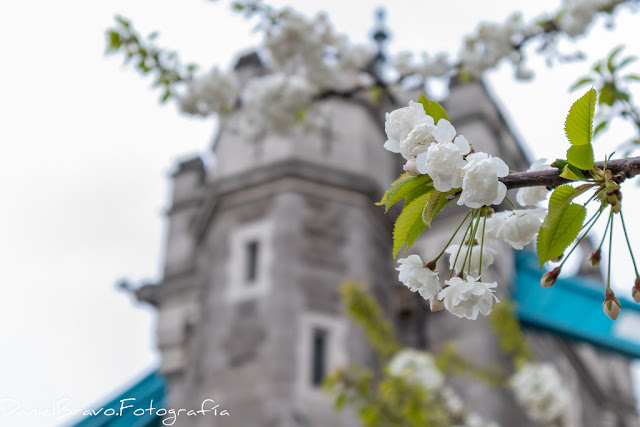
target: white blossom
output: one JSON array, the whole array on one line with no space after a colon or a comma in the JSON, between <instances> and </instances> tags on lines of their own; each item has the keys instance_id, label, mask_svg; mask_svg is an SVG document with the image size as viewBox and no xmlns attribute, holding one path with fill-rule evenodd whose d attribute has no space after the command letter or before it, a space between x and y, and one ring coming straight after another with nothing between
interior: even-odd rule
<instances>
[{"instance_id":1,"label":"white blossom","mask_svg":"<svg viewBox=\"0 0 640 427\"><path fill-rule=\"evenodd\" d=\"M403 349L394 356L389 363L388 368L390 374L404 379L414 384L419 385L431 391L439 389L444 385L444 375L439 371L431 354L411 349Z\"/></svg>"},{"instance_id":2,"label":"white blossom","mask_svg":"<svg viewBox=\"0 0 640 427\"><path fill-rule=\"evenodd\" d=\"M250 80L243 93L242 100L248 115L248 121L258 128L267 128L279 133L286 133L298 122L301 115L311 102L310 88L308 82L299 76L286 76L281 73L275 73Z\"/></svg>"},{"instance_id":3,"label":"white blossom","mask_svg":"<svg viewBox=\"0 0 640 427\"><path fill-rule=\"evenodd\" d=\"M431 58L427 53L423 53L419 61L413 61L413 53L408 51L402 51L395 55L391 59L391 64L396 71L401 75L418 75L424 79L431 77L442 77L448 72L449 66L447 61L447 57L445 53L440 53Z\"/></svg>"},{"instance_id":4,"label":"white blossom","mask_svg":"<svg viewBox=\"0 0 640 427\"><path fill-rule=\"evenodd\" d=\"M386 149L395 153L401 153L403 150L401 144L408 136L411 131L418 125L424 123L434 125L433 117L426 115L422 104L410 100L409 106L398 109L386 114L385 129L388 139L384 145ZM402 154L408 160L414 156Z\"/></svg>"},{"instance_id":5,"label":"white blossom","mask_svg":"<svg viewBox=\"0 0 640 427\"><path fill-rule=\"evenodd\" d=\"M214 67L209 73L195 78L188 84L187 93L179 99L181 110L186 113L204 116L214 113L226 113L231 112L237 101L239 93L239 83L235 74L223 72Z\"/></svg>"},{"instance_id":6,"label":"white blossom","mask_svg":"<svg viewBox=\"0 0 640 427\"><path fill-rule=\"evenodd\" d=\"M325 14L320 13L314 19L309 19L298 13L291 11L280 16L276 25L271 26L267 32L264 43L278 69L284 72L301 76L317 88L337 87L341 85L341 71L335 62L327 61L326 52L328 48L338 49L340 37L334 33Z\"/></svg>"},{"instance_id":7,"label":"white blossom","mask_svg":"<svg viewBox=\"0 0 640 427\"><path fill-rule=\"evenodd\" d=\"M503 24L491 23L485 23L481 24L477 33L474 37L466 37L460 57L460 60L464 68L474 75L479 76L485 71L496 66L502 59L509 56L514 51L514 41L523 34L525 30L518 16L514 15Z\"/></svg>"},{"instance_id":8,"label":"white blossom","mask_svg":"<svg viewBox=\"0 0 640 427\"><path fill-rule=\"evenodd\" d=\"M370 46L361 44L353 45L347 42L345 38L341 40L341 44L338 46L340 67L347 69L361 69L367 66L371 62L374 53Z\"/></svg>"},{"instance_id":9,"label":"white blossom","mask_svg":"<svg viewBox=\"0 0 640 427\"><path fill-rule=\"evenodd\" d=\"M412 63L413 53L409 51L402 51L391 57L390 61L393 68L401 75L412 74Z\"/></svg>"},{"instance_id":10,"label":"white blossom","mask_svg":"<svg viewBox=\"0 0 640 427\"><path fill-rule=\"evenodd\" d=\"M450 143L456 135L455 129L447 119L440 119L436 125L434 125L432 116L426 116L432 119L415 126L405 139L401 143L401 153L406 159L413 158L428 150L433 143Z\"/></svg>"},{"instance_id":11,"label":"white blossom","mask_svg":"<svg viewBox=\"0 0 640 427\"><path fill-rule=\"evenodd\" d=\"M526 245L532 242L539 230L547 211L546 209L531 209L527 210L521 210L507 211L496 214L494 214L495 220L501 222L497 234L497 238L503 240L511 245L513 249L521 250Z\"/></svg>"},{"instance_id":12,"label":"white blossom","mask_svg":"<svg viewBox=\"0 0 640 427\"><path fill-rule=\"evenodd\" d=\"M497 287L497 282L489 283L481 282L477 279L471 276L467 276L465 280L457 276L445 281L446 287L438 293L438 298L443 301L446 309L457 317L475 320L479 313L486 316L491 313L494 300L499 301L495 295L493 289Z\"/></svg>"},{"instance_id":13,"label":"white blossom","mask_svg":"<svg viewBox=\"0 0 640 427\"><path fill-rule=\"evenodd\" d=\"M558 16L557 22L560 30L566 33L571 37L575 37L584 33L587 29L589 25L593 20L598 11L607 8L612 7L622 2L622 0L564 0L563 7Z\"/></svg>"},{"instance_id":14,"label":"white blossom","mask_svg":"<svg viewBox=\"0 0 640 427\"><path fill-rule=\"evenodd\" d=\"M441 288L437 270L436 272L425 266L422 260L419 256L414 254L406 258L401 259L397 262L401 265L395 269L399 272L399 280L412 292L419 292L421 296L427 300L431 299L437 295Z\"/></svg>"},{"instance_id":15,"label":"white blossom","mask_svg":"<svg viewBox=\"0 0 640 427\"><path fill-rule=\"evenodd\" d=\"M423 51L421 61L413 67L413 71L424 79L431 77L441 77L447 74L449 67L446 53L439 53L432 57Z\"/></svg>"},{"instance_id":16,"label":"white blossom","mask_svg":"<svg viewBox=\"0 0 640 427\"><path fill-rule=\"evenodd\" d=\"M533 187L525 187L518 190L517 197L517 202L523 206L534 205L545 199L550 190L543 186L535 186ZM539 159L534 162L527 171L530 172L535 171L550 170L554 168L546 164L547 159L544 159Z\"/></svg>"},{"instance_id":17,"label":"white blossom","mask_svg":"<svg viewBox=\"0 0 640 427\"><path fill-rule=\"evenodd\" d=\"M479 218L480 223L478 226L479 233L480 232L484 231L485 246L488 242L490 244L497 240L501 240L500 233L500 229L502 226L505 215L504 211L499 213L495 213L490 216L486 217L486 225L484 222L484 218Z\"/></svg>"},{"instance_id":18,"label":"white blossom","mask_svg":"<svg viewBox=\"0 0 640 427\"><path fill-rule=\"evenodd\" d=\"M457 202L458 205L465 205L471 208L477 208L494 204L498 204L502 202L506 194L507 189L505 185L497 179L505 176L509 173L509 169L505 162L499 158L491 156L485 153L473 153L468 155L466 159L467 163L463 168L464 176L462 184L462 193Z\"/></svg>"},{"instance_id":19,"label":"white blossom","mask_svg":"<svg viewBox=\"0 0 640 427\"><path fill-rule=\"evenodd\" d=\"M444 386L441 391L441 395L443 400L444 405L447 409L449 411L453 413L457 413L461 412L464 408L464 404L462 400L456 392L452 388L448 386Z\"/></svg>"},{"instance_id":20,"label":"white blossom","mask_svg":"<svg viewBox=\"0 0 640 427\"><path fill-rule=\"evenodd\" d=\"M488 421L484 420L481 416L475 413L469 413L465 419L465 424L461 427L500 427L499 424L493 421Z\"/></svg>"},{"instance_id":21,"label":"white blossom","mask_svg":"<svg viewBox=\"0 0 640 427\"><path fill-rule=\"evenodd\" d=\"M445 252L449 254L450 268L458 272L463 272L475 276L479 275L480 270L486 271L486 268L494 263L496 250L489 245L486 240L482 250L482 270L480 267L481 244L476 244L471 247L471 250L467 244L461 245L452 245L446 248ZM470 250L470 256L467 255Z\"/></svg>"},{"instance_id":22,"label":"white blossom","mask_svg":"<svg viewBox=\"0 0 640 427\"><path fill-rule=\"evenodd\" d=\"M546 423L561 422L566 416L570 403L570 395L555 367L548 363L526 363L511 377L510 384L518 401L525 407L532 418L539 422Z\"/></svg>"},{"instance_id":23,"label":"white blossom","mask_svg":"<svg viewBox=\"0 0 640 427\"><path fill-rule=\"evenodd\" d=\"M419 172L428 174L432 178L435 189L442 192L446 192L454 188L461 188L463 180L463 169L466 164L464 156L470 152L470 145L464 136L460 135L452 142L451 141L455 135L455 129L450 125L448 121L441 119L438 123L439 128L443 123L441 131L436 133L435 138L444 139L437 144L431 144L425 153L419 154L416 160L416 167ZM447 126L451 126L450 130Z\"/></svg>"}]
</instances>

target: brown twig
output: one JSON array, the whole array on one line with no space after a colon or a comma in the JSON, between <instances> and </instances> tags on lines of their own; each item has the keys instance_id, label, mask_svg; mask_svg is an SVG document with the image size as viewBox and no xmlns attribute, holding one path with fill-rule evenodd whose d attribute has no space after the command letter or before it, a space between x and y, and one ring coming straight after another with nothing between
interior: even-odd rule
<instances>
[{"instance_id":1,"label":"brown twig","mask_svg":"<svg viewBox=\"0 0 640 427\"><path fill-rule=\"evenodd\" d=\"M571 181L561 177L559 169L529 172L517 172L498 179L506 185L508 189L512 189L524 187L541 186L552 188ZM640 174L640 157L631 157L623 159L609 161L607 167L612 173L614 182L620 183L625 180ZM596 162L595 166L599 168L604 168L604 162ZM586 176L590 175L585 171Z\"/></svg>"}]
</instances>

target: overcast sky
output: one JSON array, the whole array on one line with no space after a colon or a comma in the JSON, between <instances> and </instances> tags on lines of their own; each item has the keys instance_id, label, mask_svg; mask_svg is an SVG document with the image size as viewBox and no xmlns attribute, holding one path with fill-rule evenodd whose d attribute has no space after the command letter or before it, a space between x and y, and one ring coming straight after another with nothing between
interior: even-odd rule
<instances>
[{"instance_id":1,"label":"overcast sky","mask_svg":"<svg viewBox=\"0 0 640 427\"><path fill-rule=\"evenodd\" d=\"M0 38L2 45L0 108L0 282L5 292L0 300L0 369L0 401L28 409L48 408L68 398L70 408L85 409L157 366L152 312L113 287L118 278L127 277L136 282L159 279L163 234L163 212L167 207L168 175L177 158L208 149L215 129L214 121L181 117L174 105L160 106L149 82L123 66L121 57L104 57L104 32L118 13L130 18L143 33L160 30L159 44L178 50L185 61L196 61L206 69L215 64L227 69L238 52L260 41L258 36L250 33L253 24L230 12L228 2L162 0L58 1L0 2ZM534 83L514 82L510 65L502 67L487 78L515 128L535 157L561 158L566 151L563 124L569 106L580 94L568 94L567 88L590 64L620 43L628 44L627 53L640 54L637 38L638 15L624 12L619 17L615 31L605 31L603 18L594 25L592 35L576 45L562 44L568 50L580 48L589 53L588 61L548 69L539 58L531 62L538 75ZM517 8L530 18L559 7L559 0L528 1L442 2L406 1L387 4L388 25L393 31L390 51L457 52L463 35L474 29L478 20L502 20ZM379 1L352 1L346 9L344 0L322 1L338 30L361 42L367 39ZM48 426L69 423L70 419L44 416L10 417L11 426ZM628 293L634 278L623 251L614 279ZM620 141L621 136L597 143L596 156L600 159ZM289 3L309 15L319 10L319 2L302 1ZM632 234L640 236L640 223L634 221Z\"/></svg>"}]
</instances>

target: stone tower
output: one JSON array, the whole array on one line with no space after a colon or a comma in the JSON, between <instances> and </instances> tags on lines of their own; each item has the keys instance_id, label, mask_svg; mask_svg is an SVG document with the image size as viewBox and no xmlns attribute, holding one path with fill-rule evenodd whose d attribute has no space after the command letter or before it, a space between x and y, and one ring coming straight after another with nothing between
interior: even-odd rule
<instances>
[{"instance_id":1,"label":"stone tower","mask_svg":"<svg viewBox=\"0 0 640 427\"><path fill-rule=\"evenodd\" d=\"M205 416L181 418L181 426L343 427L358 425L352 413L335 414L330 399L317 387L324 375L335 367L350 364L373 366L374 358L360 332L343 314L337 288L346 279L366 282L393 318L400 338L408 345L437 350L450 340L480 363L500 360L500 352L485 322L461 320L442 312L432 313L398 282L391 253L392 218L373 204L400 172L399 158L384 149L384 106L374 110L360 103L334 99L320 104L316 127L287 137L266 134L249 139L239 130L249 125L241 109L224 122L213 148L216 164L206 164L198 157L179 163L173 175L173 194L169 210L163 281L137 290L137 297L157 308L157 344L162 356L160 371L168 381L168 408L199 408L204 399L212 399L232 415L228 417ZM453 86L445 106L455 127L479 150L502 157L513 170L525 170L529 163L484 86L479 82ZM459 390L466 403L487 418L499 421L504 426L533 426L507 394L491 393L482 384ZM462 210L450 205L428 235L415 243L417 253L433 253L447 241L450 229L458 224ZM513 285L514 267L512 251L505 248L489 279L504 283L504 293ZM548 359L570 345L551 335L530 334L534 349ZM237 69L241 76L263 72L255 55L240 59ZM592 381L567 358L567 371L581 393L584 381ZM628 372L628 362L622 361L616 369L618 373ZM607 355L593 356L592 370ZM622 381L620 388L630 393L630 381ZM604 426L575 421L574 426ZM585 410L576 408L576 420Z\"/></svg>"},{"instance_id":2,"label":"stone tower","mask_svg":"<svg viewBox=\"0 0 640 427\"><path fill-rule=\"evenodd\" d=\"M241 110L227 120L214 145L215 166L208 168L197 158L180 163L173 177L173 199L168 214L168 231L163 282L140 289L138 296L158 307L158 346L162 354L161 372L169 379L169 406L176 408L198 407L203 399L212 398L233 415L228 419L205 417L185 421L196 425L263 426L354 426L352 414L334 414L331 401L319 387L323 376L334 368L354 361L370 365L371 353L359 331L349 324L342 311L338 288L345 279L367 282L382 300L388 300L395 280L389 237L392 223L374 203L398 173L397 159L383 148L381 118L356 103L329 100L320 107L321 123L312 130L287 137L268 135L247 141L245 134L235 131L247 122ZM239 72L256 72L250 57L241 60Z\"/></svg>"}]
</instances>

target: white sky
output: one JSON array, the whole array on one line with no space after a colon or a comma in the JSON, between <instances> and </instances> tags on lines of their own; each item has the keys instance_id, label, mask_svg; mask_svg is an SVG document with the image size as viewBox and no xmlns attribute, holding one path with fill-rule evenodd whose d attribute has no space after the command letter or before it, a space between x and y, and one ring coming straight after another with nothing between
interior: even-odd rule
<instances>
[{"instance_id":1,"label":"white sky","mask_svg":"<svg viewBox=\"0 0 640 427\"><path fill-rule=\"evenodd\" d=\"M181 117L173 105L159 106L157 94L132 70L123 68L121 57L104 57L104 32L118 13L130 18L143 33L160 30L159 44L178 50L184 60L228 68L238 50L256 44L258 37L249 33L253 24L230 12L228 2L160 0L115 0L96 2L64 0L55 1L0 2L0 38L2 45L0 118L0 282L5 292L0 301L0 336L4 342L0 351L0 425L2 409L19 402L23 409L51 408L55 401L70 398L69 408L86 409L158 364L153 345L153 313L113 287L119 277L156 280L159 276L163 230L163 210L167 207L168 173L176 158L208 148L215 126L213 121ZM616 31L603 31L603 19L596 24L592 36L578 44L591 55L588 61L547 69L539 58L532 62L539 78L533 83L514 82L509 65L491 74L488 80L515 127L536 157L561 158L567 149L562 125L569 107L579 94L567 94L569 85L615 45L626 42L628 54L640 54L637 38L637 16L625 12L618 18ZM469 2L457 1L441 2L403 1L387 5L388 23L394 34L390 50L457 51L462 35L471 31L479 20L502 20L512 11L520 8L528 19L558 7L558 0ZM374 11L380 2L360 0L356 2L322 1L322 9L328 11L337 29L358 41L365 41L372 26ZM47 426L70 423L70 418L32 415L7 418L13 426ZM628 293L634 274L622 250L614 278ZM320 9L319 2L289 2L309 15ZM600 141L595 153L599 159L620 140ZM640 235L640 224L630 212L627 220L634 236ZM630 205L633 197L625 193L625 202Z\"/></svg>"}]
</instances>

